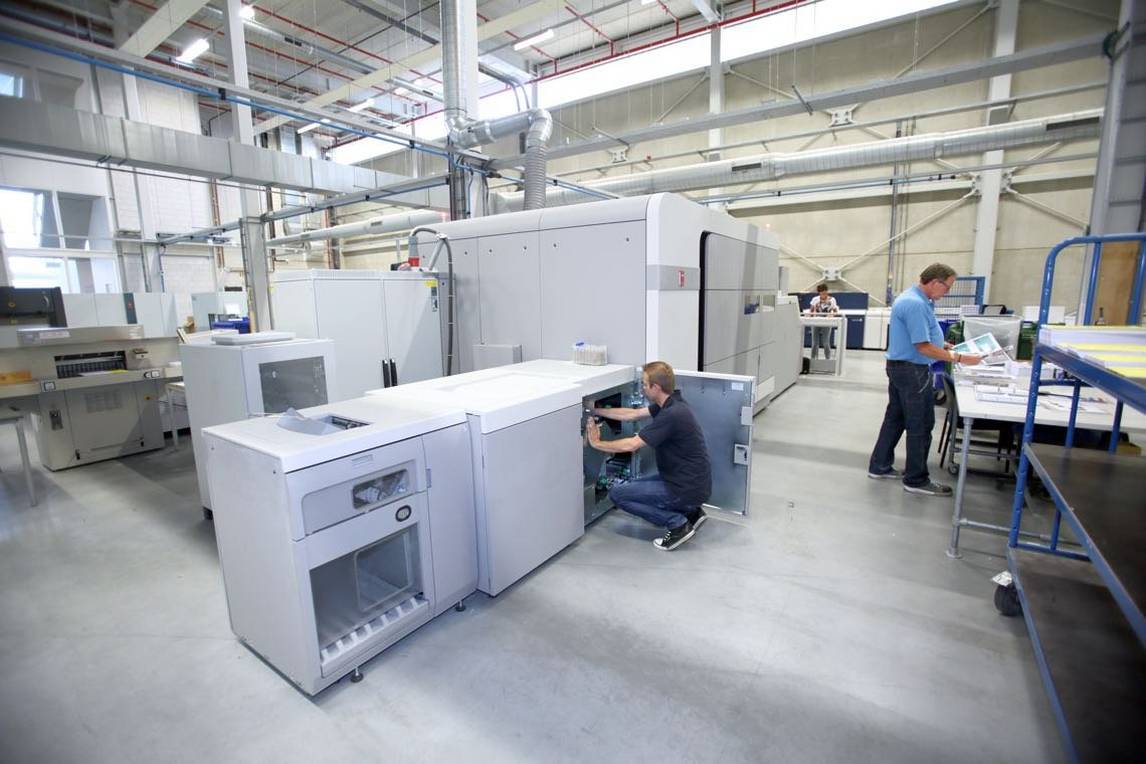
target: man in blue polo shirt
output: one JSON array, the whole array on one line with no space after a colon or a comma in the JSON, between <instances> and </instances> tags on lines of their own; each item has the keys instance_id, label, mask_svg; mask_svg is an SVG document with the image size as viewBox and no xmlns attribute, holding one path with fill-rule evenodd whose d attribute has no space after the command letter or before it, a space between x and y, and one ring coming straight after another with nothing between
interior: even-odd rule
<instances>
[{"instance_id":1,"label":"man in blue polo shirt","mask_svg":"<svg viewBox=\"0 0 1146 764\"><path fill-rule=\"evenodd\" d=\"M919 282L899 295L894 302L891 313L886 367L889 401L877 441L869 461L868 476L876 479L901 478L906 492L935 496L951 496L951 486L935 483L930 480L927 462L934 424L934 396L929 365L933 359L973 365L980 363L981 357L954 353L944 339L935 315L933 302L946 294L954 283L956 272L946 264L936 263L924 268ZM901 473L893 467L894 451L905 430L907 434L905 471Z\"/></svg>"}]
</instances>

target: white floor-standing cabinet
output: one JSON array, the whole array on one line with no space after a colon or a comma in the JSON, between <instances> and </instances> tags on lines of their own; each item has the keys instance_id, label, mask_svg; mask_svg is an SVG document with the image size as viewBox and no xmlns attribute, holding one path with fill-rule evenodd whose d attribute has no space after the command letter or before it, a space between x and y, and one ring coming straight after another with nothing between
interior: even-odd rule
<instances>
[{"instance_id":1,"label":"white floor-standing cabinet","mask_svg":"<svg viewBox=\"0 0 1146 764\"><path fill-rule=\"evenodd\" d=\"M361 396L368 390L439 377L445 373L444 358L446 296L445 285L435 273L403 271L389 272L365 270L315 270L278 273L273 284L272 303L275 329L293 332L299 337L330 339L334 342L339 374L332 400L346 400Z\"/></svg>"}]
</instances>

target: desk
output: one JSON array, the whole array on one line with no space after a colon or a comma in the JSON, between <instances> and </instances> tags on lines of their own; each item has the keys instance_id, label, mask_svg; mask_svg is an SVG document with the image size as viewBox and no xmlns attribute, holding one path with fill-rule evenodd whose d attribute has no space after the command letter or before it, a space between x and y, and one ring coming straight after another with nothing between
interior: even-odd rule
<instances>
[{"instance_id":1,"label":"desk","mask_svg":"<svg viewBox=\"0 0 1146 764\"><path fill-rule=\"evenodd\" d=\"M848 321L845 316L824 316L800 315L801 335L804 327L814 330L818 328L828 328L836 330L836 340L835 357L830 359L811 359L809 370L813 372L820 372L841 375L843 362L847 345ZM831 335L829 331L828 347L824 351L830 353Z\"/></svg>"},{"instance_id":2,"label":"desk","mask_svg":"<svg viewBox=\"0 0 1146 764\"><path fill-rule=\"evenodd\" d=\"M1023 424L1026 419L1027 405L1020 404L984 402L977 399L973 387L972 378L965 374L955 373L955 389L959 413L964 423L961 455L955 492L951 539L947 554L951 558L961 557L958 549L960 532L963 527L1008 533L1011 527L971 521L963 517L963 499L967 472L971 430L976 419L985 419ZM1102 403L1084 402L1090 406L1101 407L1101 411L1085 412L1080 408L1076 418L1076 428L1108 432L1112 429L1114 414L1114 402L1095 388L1084 387L1083 396L1097 396L1103 398ZM1069 409L1070 397L1040 396L1035 418L1035 424L1066 427L1069 423ZM1146 416L1130 407L1124 407L1120 430L1129 433L1146 433ZM974 380L982 384L1004 385L1018 381L1013 378L986 378ZM1069 404L1065 410L1053 407L1047 400L1062 401ZM1068 386L1050 389L1071 390ZM957 421L951 427L959 426Z\"/></svg>"}]
</instances>

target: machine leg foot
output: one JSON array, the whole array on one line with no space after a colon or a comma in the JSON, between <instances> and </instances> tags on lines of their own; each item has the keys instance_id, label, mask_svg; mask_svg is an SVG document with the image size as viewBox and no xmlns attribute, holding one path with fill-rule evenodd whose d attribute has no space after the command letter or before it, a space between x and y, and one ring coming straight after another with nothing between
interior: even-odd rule
<instances>
[{"instance_id":1,"label":"machine leg foot","mask_svg":"<svg viewBox=\"0 0 1146 764\"><path fill-rule=\"evenodd\" d=\"M211 521L213 520L213 512L210 508L203 507L202 511L204 519Z\"/></svg>"},{"instance_id":2,"label":"machine leg foot","mask_svg":"<svg viewBox=\"0 0 1146 764\"><path fill-rule=\"evenodd\" d=\"M962 559L962 555L957 548L952 547L945 550L945 554L951 559Z\"/></svg>"},{"instance_id":3,"label":"machine leg foot","mask_svg":"<svg viewBox=\"0 0 1146 764\"><path fill-rule=\"evenodd\" d=\"M353 683L357 683L363 680L364 676L361 672L359 668L356 667L350 674L350 681Z\"/></svg>"},{"instance_id":4,"label":"machine leg foot","mask_svg":"<svg viewBox=\"0 0 1146 764\"><path fill-rule=\"evenodd\" d=\"M455 611L459 612L463 612L467 609L464 601L460 601L454 606Z\"/></svg>"}]
</instances>

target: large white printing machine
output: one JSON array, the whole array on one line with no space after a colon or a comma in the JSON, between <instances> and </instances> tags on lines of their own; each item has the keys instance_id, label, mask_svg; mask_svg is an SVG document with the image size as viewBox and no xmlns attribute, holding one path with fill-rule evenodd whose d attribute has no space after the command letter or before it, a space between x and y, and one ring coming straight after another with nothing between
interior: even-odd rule
<instances>
[{"instance_id":1,"label":"large white printing machine","mask_svg":"<svg viewBox=\"0 0 1146 764\"><path fill-rule=\"evenodd\" d=\"M574 342L607 345L610 361L635 365L659 358L678 368L749 375L756 379L757 411L797 380L802 361L797 298L781 294L777 239L772 233L674 194L657 194L435 224L433 230L448 237L449 249L439 252L431 272L387 272L351 270L284 271L276 274L271 290L275 329L294 332L299 337L333 339L339 368L338 398L356 397L371 389L533 359L567 357ZM443 277L452 264L456 313L452 343L446 318L451 283ZM410 252L430 262L427 233Z\"/></svg>"},{"instance_id":2,"label":"large white printing machine","mask_svg":"<svg viewBox=\"0 0 1146 764\"><path fill-rule=\"evenodd\" d=\"M143 293L61 295L60 289L4 289L0 318L9 325L0 327L0 374L21 374L27 378L0 386L0 402L30 415L41 462L48 469L57 470L160 448L164 445L164 424L159 407L165 381L180 377L172 295Z\"/></svg>"},{"instance_id":3,"label":"large white printing machine","mask_svg":"<svg viewBox=\"0 0 1146 764\"><path fill-rule=\"evenodd\" d=\"M347 675L360 678L359 668L374 655L476 591L497 595L581 536L588 522L604 511L608 486L653 469L651 454L622 466L584 444L583 431L588 408L594 405L639 405L639 369L629 365L581 366L562 361L539 360L373 391L364 397L273 417L262 417L204 429L218 543L231 622L234 634L303 691L312 695ZM752 376L678 372L678 385L701 421L713 466L713 508L747 512L755 381ZM606 427L609 438L631 433Z\"/></svg>"}]
</instances>

